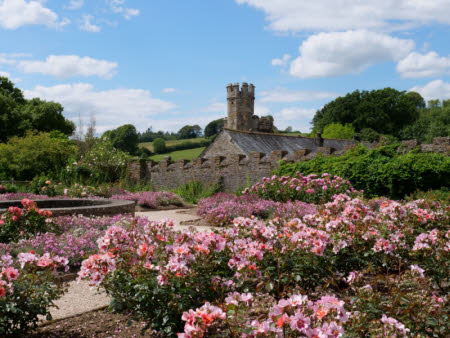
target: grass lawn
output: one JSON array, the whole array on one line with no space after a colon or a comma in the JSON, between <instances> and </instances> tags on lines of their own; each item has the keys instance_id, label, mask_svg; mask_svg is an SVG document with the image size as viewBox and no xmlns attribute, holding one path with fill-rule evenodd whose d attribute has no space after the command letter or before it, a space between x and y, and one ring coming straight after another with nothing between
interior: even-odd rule
<instances>
[{"instance_id":1,"label":"grass lawn","mask_svg":"<svg viewBox=\"0 0 450 338\"><path fill-rule=\"evenodd\" d=\"M150 157L148 158L154 161L159 161L163 160L165 156L171 156L173 161L184 159L191 160L199 156L201 153L206 147L201 147L197 148L189 149L177 151L163 154L157 154Z\"/></svg>"},{"instance_id":2,"label":"grass lawn","mask_svg":"<svg viewBox=\"0 0 450 338\"><path fill-rule=\"evenodd\" d=\"M190 142L195 143L201 142L206 140L206 138L195 138L191 139L175 140L170 140L166 141L166 146L172 146L186 141ZM153 142L145 142L139 144L139 147L145 147L149 149L149 150L153 152L154 151L153 146ZM195 149L190 149L193 150Z\"/></svg>"}]
</instances>

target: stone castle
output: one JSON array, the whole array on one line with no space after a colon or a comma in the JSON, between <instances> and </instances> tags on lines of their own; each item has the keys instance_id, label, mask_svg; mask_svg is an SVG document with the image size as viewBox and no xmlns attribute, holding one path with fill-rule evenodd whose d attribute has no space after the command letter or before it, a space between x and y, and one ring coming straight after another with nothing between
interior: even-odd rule
<instances>
[{"instance_id":1,"label":"stone castle","mask_svg":"<svg viewBox=\"0 0 450 338\"><path fill-rule=\"evenodd\" d=\"M244 82L240 88L239 83L231 84L231 83L226 87L227 91L227 118L225 118L224 128L234 130L254 132L260 132L273 133L274 121L272 116L260 117L254 115L255 89L255 86Z\"/></svg>"},{"instance_id":2,"label":"stone castle","mask_svg":"<svg viewBox=\"0 0 450 338\"><path fill-rule=\"evenodd\" d=\"M356 140L323 139L319 133L314 137L308 137L278 134L273 132L274 121L272 117L258 117L254 115L255 87L251 84L243 83L241 89L238 83L227 86L228 110L224 128L215 138L211 144L194 161L182 160L174 162L168 157L158 163L150 160L130 163L128 167L128 176L136 181L151 181L157 188L174 188L193 181L199 181L206 185L213 184L221 180L225 191L233 191L248 184L253 184L270 175L274 169L278 168L280 160L291 162L310 160L319 154L326 156L337 156L342 155L357 144ZM450 153L450 137L435 138L433 144L426 144L420 145L416 140L404 141L398 151L402 153L418 148L423 152ZM376 144L365 144L373 148Z\"/></svg>"}]
</instances>

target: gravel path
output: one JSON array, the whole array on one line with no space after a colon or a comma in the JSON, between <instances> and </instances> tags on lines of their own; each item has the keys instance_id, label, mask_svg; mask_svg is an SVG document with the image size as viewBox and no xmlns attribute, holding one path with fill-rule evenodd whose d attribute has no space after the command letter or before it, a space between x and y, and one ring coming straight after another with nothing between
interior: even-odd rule
<instances>
[{"instance_id":1,"label":"gravel path","mask_svg":"<svg viewBox=\"0 0 450 338\"><path fill-rule=\"evenodd\" d=\"M101 307L109 305L110 299L105 293L101 293L94 287L90 287L87 281L82 281L80 282L74 281L69 283L68 291L59 299L55 303L59 308L52 308L51 313L54 320L65 318L97 309ZM136 212L136 216L143 216L155 221L170 218L175 221L175 229L181 230L189 228L189 225L179 225L180 221L184 224L189 224L189 220L193 222L199 219L199 217L195 215L193 209L177 209L175 210L149 211L143 212ZM210 229L210 227L204 226L195 226L200 231L206 231Z\"/></svg>"}]
</instances>

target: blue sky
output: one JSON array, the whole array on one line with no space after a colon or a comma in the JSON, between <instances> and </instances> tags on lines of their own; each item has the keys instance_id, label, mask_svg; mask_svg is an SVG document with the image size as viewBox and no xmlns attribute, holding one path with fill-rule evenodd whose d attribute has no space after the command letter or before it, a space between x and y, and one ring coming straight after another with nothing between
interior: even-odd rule
<instances>
[{"instance_id":1,"label":"blue sky","mask_svg":"<svg viewBox=\"0 0 450 338\"><path fill-rule=\"evenodd\" d=\"M104 0L0 0L0 74L10 77L29 96L62 102L67 117L78 123L79 117L87 124L92 115L96 118L98 133L131 122L141 131L149 128L176 131L185 124L198 124L204 127L209 121L226 115L226 85L231 82L248 82L256 85L256 113L260 115L272 114L279 129L289 126L306 132L315 111L334 98L357 89L373 90L389 86L397 89L418 91L427 99L450 99L450 0L380 0L376 1L332 0Z\"/></svg>"}]
</instances>

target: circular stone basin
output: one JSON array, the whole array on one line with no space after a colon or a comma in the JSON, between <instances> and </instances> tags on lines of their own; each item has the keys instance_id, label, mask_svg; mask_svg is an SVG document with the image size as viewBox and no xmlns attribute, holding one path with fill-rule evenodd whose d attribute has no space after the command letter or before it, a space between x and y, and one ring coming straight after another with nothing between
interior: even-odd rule
<instances>
[{"instance_id":1,"label":"circular stone basin","mask_svg":"<svg viewBox=\"0 0 450 338\"><path fill-rule=\"evenodd\" d=\"M78 215L80 214L86 216L98 216L122 214L131 214L135 215L135 201L100 199L47 199L45 200L34 200L38 208L44 210L48 210L52 212L54 216ZM23 208L20 200L11 200L9 201L0 201L0 213L6 212L10 206Z\"/></svg>"}]
</instances>

